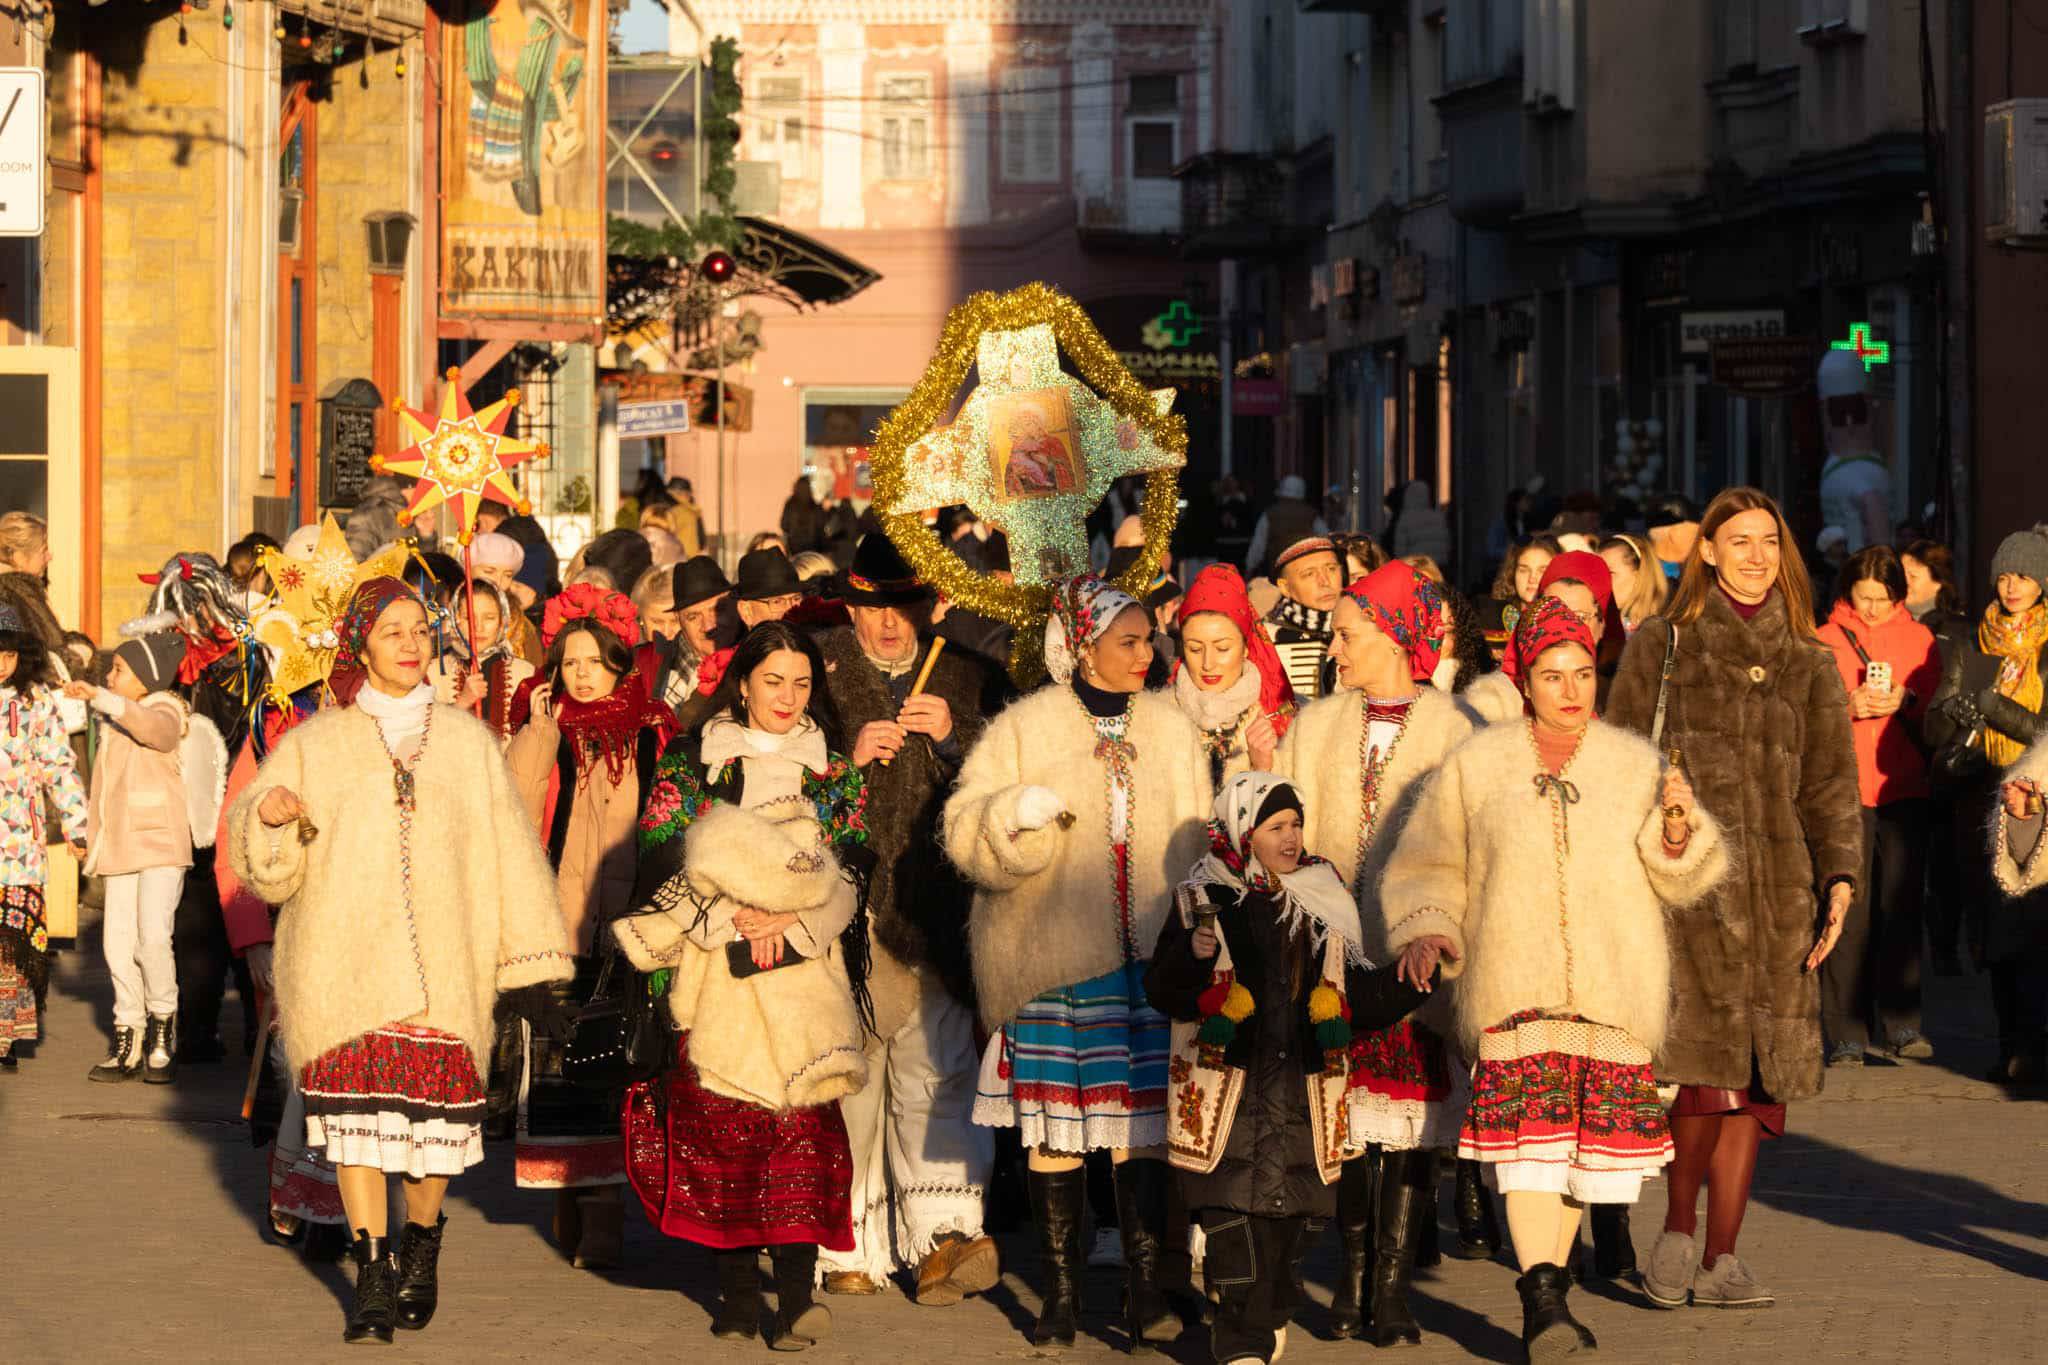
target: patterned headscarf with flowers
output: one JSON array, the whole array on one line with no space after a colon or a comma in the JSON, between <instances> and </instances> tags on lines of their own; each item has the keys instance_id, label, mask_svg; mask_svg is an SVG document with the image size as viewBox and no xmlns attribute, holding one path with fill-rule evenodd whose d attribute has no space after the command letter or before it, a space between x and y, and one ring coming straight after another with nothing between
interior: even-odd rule
<instances>
[{"instance_id":1,"label":"patterned headscarf with flowers","mask_svg":"<svg viewBox=\"0 0 2048 1365\"><path fill-rule=\"evenodd\" d=\"M424 602L412 588L397 578L384 576L369 579L358 586L336 628L339 644L328 685L338 705L351 705L369 678L365 656L369 636L384 612L399 601L413 601L425 608Z\"/></svg>"},{"instance_id":2,"label":"patterned headscarf with flowers","mask_svg":"<svg viewBox=\"0 0 2048 1365\"><path fill-rule=\"evenodd\" d=\"M1428 681L1439 663L1447 626L1444 596L1437 584L1406 563L1396 560L1353 582L1345 592L1364 612L1369 620L1404 649L1409 660L1413 680Z\"/></svg>"},{"instance_id":3,"label":"patterned headscarf with flowers","mask_svg":"<svg viewBox=\"0 0 2048 1365\"><path fill-rule=\"evenodd\" d=\"M1520 660L1520 677L1516 680L1522 683L1526 693L1527 677L1544 652L1559 645L1574 644L1584 649L1590 662L1595 656L1596 650L1590 628L1566 604L1556 597L1541 597L1523 615L1517 625L1511 644L1511 653Z\"/></svg>"},{"instance_id":4,"label":"patterned headscarf with flowers","mask_svg":"<svg viewBox=\"0 0 2048 1365\"><path fill-rule=\"evenodd\" d=\"M1124 610L1139 605L1130 595L1093 575L1082 575L1054 585L1051 610L1046 623L1044 653L1048 670L1055 681L1063 685L1070 682L1078 665L1080 651L1097 641Z\"/></svg>"},{"instance_id":5,"label":"patterned headscarf with flowers","mask_svg":"<svg viewBox=\"0 0 2048 1365\"><path fill-rule=\"evenodd\" d=\"M1583 583L1595 599L1595 607L1603 615L1603 634L1601 646L1596 646L1595 653L1609 641L1619 642L1625 639L1626 631L1613 597L1611 569L1599 555L1583 551L1571 551L1554 557L1547 567L1537 589L1538 600L1549 595L1551 588L1563 580ZM1502 660L1502 671L1519 685L1523 670L1533 659L1520 653L1511 637Z\"/></svg>"}]
</instances>

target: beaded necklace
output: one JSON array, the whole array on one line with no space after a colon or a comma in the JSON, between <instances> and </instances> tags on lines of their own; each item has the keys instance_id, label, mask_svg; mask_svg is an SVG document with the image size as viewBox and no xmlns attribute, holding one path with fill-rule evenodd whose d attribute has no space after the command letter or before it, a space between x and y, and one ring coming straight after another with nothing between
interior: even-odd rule
<instances>
[{"instance_id":1,"label":"beaded necklace","mask_svg":"<svg viewBox=\"0 0 2048 1365\"><path fill-rule=\"evenodd\" d=\"M1370 744L1371 714L1375 704L1361 692L1359 706L1360 739L1359 750L1362 780L1357 852L1357 870L1354 874L1355 893L1362 893L1362 877L1367 849L1375 832L1379 815L1382 780L1406 734L1413 706L1413 697L1399 704L1398 729L1393 741L1374 754ZM1392 709L1392 704L1380 703L1383 709Z\"/></svg>"},{"instance_id":2,"label":"beaded necklace","mask_svg":"<svg viewBox=\"0 0 2048 1365\"><path fill-rule=\"evenodd\" d=\"M1128 851L1121 861L1117 851L1120 842L1127 851L1135 841L1135 796L1131 776L1138 753L1127 738L1130 716L1129 701L1121 714L1111 717L1096 716L1077 693L1073 700L1098 737L1093 756L1106 767L1105 827L1111 860L1111 884L1117 895L1120 935L1127 962L1137 958L1125 868L1128 864ZM1123 839L1117 839L1116 818L1117 795L1120 788L1124 796Z\"/></svg>"},{"instance_id":3,"label":"beaded necklace","mask_svg":"<svg viewBox=\"0 0 2048 1365\"><path fill-rule=\"evenodd\" d=\"M1549 810L1552 822L1554 859L1558 886L1559 933L1564 955L1565 1003L1568 1008L1574 1000L1574 962L1570 936L1567 886L1568 830L1568 807L1581 799L1578 788L1567 776L1585 746L1583 738L1556 774L1548 773L1533 729L1537 723L1532 716L1526 723L1524 731L1537 762L1537 771L1532 785Z\"/></svg>"}]
</instances>

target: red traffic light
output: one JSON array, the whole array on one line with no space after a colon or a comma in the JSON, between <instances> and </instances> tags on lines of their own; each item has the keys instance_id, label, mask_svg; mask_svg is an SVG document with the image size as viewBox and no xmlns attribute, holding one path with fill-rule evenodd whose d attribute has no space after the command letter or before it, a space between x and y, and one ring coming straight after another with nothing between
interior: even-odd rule
<instances>
[{"instance_id":1,"label":"red traffic light","mask_svg":"<svg viewBox=\"0 0 2048 1365\"><path fill-rule=\"evenodd\" d=\"M714 251L706 256L701 263L700 268L703 277L710 282L722 284L732 279L736 272L736 263L730 255L722 251Z\"/></svg>"}]
</instances>

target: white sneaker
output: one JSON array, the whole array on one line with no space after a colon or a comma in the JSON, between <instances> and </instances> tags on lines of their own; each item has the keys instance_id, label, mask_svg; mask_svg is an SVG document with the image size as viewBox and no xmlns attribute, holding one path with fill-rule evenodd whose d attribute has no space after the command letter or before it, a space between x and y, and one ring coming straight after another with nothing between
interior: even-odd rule
<instances>
[{"instance_id":1,"label":"white sneaker","mask_svg":"<svg viewBox=\"0 0 2048 1365\"><path fill-rule=\"evenodd\" d=\"M1115 1228L1098 1228L1087 1257L1087 1265L1092 1268L1121 1267L1124 1263L1124 1254L1120 1231Z\"/></svg>"},{"instance_id":2,"label":"white sneaker","mask_svg":"<svg viewBox=\"0 0 2048 1365\"><path fill-rule=\"evenodd\" d=\"M1694 1289L1700 1260L1700 1249L1692 1237L1665 1230L1659 1235L1641 1269L1643 1290L1650 1301L1661 1309L1685 1308Z\"/></svg>"},{"instance_id":3,"label":"white sneaker","mask_svg":"<svg viewBox=\"0 0 2048 1365\"><path fill-rule=\"evenodd\" d=\"M1775 1295L1755 1280L1744 1264L1731 1253L1720 1256L1711 1267L1701 1269L1693 1284L1693 1302L1695 1306L1750 1309L1770 1307L1775 1304Z\"/></svg>"}]
</instances>

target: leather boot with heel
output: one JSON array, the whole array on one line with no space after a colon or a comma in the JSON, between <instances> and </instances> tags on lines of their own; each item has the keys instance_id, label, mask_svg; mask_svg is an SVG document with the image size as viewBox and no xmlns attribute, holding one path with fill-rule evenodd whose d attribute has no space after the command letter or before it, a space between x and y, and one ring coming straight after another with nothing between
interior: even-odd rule
<instances>
[{"instance_id":1,"label":"leather boot with heel","mask_svg":"<svg viewBox=\"0 0 2048 1365\"><path fill-rule=\"evenodd\" d=\"M1159 1262L1162 1249L1171 1170L1164 1160L1132 1158L1115 1167L1116 1196L1127 1271L1125 1304L1129 1351L1136 1355L1177 1339L1183 1329L1180 1321L1159 1285Z\"/></svg>"},{"instance_id":2,"label":"leather boot with heel","mask_svg":"<svg viewBox=\"0 0 2048 1365\"><path fill-rule=\"evenodd\" d=\"M1040 1272L1041 1312L1030 1337L1033 1345L1071 1347L1075 1342L1083 1261L1082 1218L1086 1195L1085 1169L1080 1167L1058 1172L1027 1171L1027 1191L1040 1246L1041 1266Z\"/></svg>"},{"instance_id":3,"label":"leather boot with heel","mask_svg":"<svg viewBox=\"0 0 2048 1365\"><path fill-rule=\"evenodd\" d=\"M438 1262L446 1221L444 1214L430 1227L407 1221L402 1228L398 1245L395 1298L397 1326L409 1330L423 1330L431 1320L438 1305Z\"/></svg>"},{"instance_id":4,"label":"leather boot with heel","mask_svg":"<svg viewBox=\"0 0 2048 1365\"><path fill-rule=\"evenodd\" d=\"M800 1351L816 1344L830 1333L831 1315L828 1309L816 1303L813 1296L818 1252L816 1244L772 1246L769 1250L778 1295L777 1310L771 1322L769 1341L770 1349L787 1352Z\"/></svg>"},{"instance_id":5,"label":"leather boot with heel","mask_svg":"<svg viewBox=\"0 0 2048 1365\"><path fill-rule=\"evenodd\" d=\"M343 1340L348 1343L372 1342L389 1345L392 1341L396 1310L394 1270L391 1263L388 1238L370 1236L365 1229L357 1229L352 1249L357 1271L354 1299L347 1317Z\"/></svg>"},{"instance_id":6,"label":"leather boot with heel","mask_svg":"<svg viewBox=\"0 0 2048 1365\"><path fill-rule=\"evenodd\" d=\"M1368 1277L1370 1290L1365 1336L1379 1349L1402 1344L1420 1344L1422 1334L1409 1306L1409 1292L1423 1218L1434 1218L1434 1186L1428 1183L1435 1159L1429 1152L1405 1151L1385 1155L1378 1194L1373 1263Z\"/></svg>"},{"instance_id":7,"label":"leather boot with heel","mask_svg":"<svg viewBox=\"0 0 2048 1365\"><path fill-rule=\"evenodd\" d=\"M1331 1305L1332 1316L1331 1335L1340 1340L1360 1337L1365 1325L1366 1282L1371 1269L1373 1252L1374 1190L1373 1158L1363 1155L1343 1162L1336 1191L1337 1219L1343 1256Z\"/></svg>"},{"instance_id":8,"label":"leather boot with heel","mask_svg":"<svg viewBox=\"0 0 2048 1365\"><path fill-rule=\"evenodd\" d=\"M1593 1264L1596 1275L1609 1280L1618 1280L1634 1277L1638 1269L1629 1216L1629 1206L1624 1204L1594 1204L1589 1210L1593 1247Z\"/></svg>"},{"instance_id":9,"label":"leather boot with heel","mask_svg":"<svg viewBox=\"0 0 2048 1365\"><path fill-rule=\"evenodd\" d=\"M1592 1333L1572 1316L1567 1300L1571 1280L1565 1269L1549 1262L1532 1266L1516 1283L1523 1304L1523 1334L1524 1359L1534 1365L1542 1365L1598 1347Z\"/></svg>"},{"instance_id":10,"label":"leather boot with heel","mask_svg":"<svg viewBox=\"0 0 2048 1365\"><path fill-rule=\"evenodd\" d=\"M725 1340L753 1340L759 1336L762 1305L758 1268L758 1251L754 1247L715 1252L720 1294L719 1304L711 1325L712 1335Z\"/></svg>"},{"instance_id":11,"label":"leather boot with heel","mask_svg":"<svg viewBox=\"0 0 2048 1365\"><path fill-rule=\"evenodd\" d=\"M1458 1239L1450 1254L1460 1259L1489 1260L1499 1253L1502 1241L1492 1195L1485 1187L1481 1164L1475 1160L1459 1159L1456 1165L1455 1206L1458 1228Z\"/></svg>"}]
</instances>

